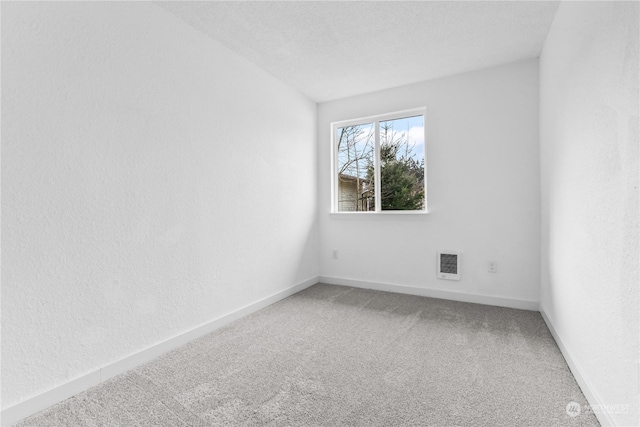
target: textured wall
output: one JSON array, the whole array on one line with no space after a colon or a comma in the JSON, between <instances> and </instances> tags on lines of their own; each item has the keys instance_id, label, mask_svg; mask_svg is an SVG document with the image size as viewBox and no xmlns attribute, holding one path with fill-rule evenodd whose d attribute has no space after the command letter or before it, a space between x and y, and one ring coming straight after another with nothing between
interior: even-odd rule
<instances>
[{"instance_id":1,"label":"textured wall","mask_svg":"<svg viewBox=\"0 0 640 427\"><path fill-rule=\"evenodd\" d=\"M561 338L601 403L611 405L630 405L628 410L614 410L609 415L617 425L638 425L639 339L639 199L638 72L639 4L635 2L562 2L546 42L540 61L541 101L542 258L541 305L555 326Z\"/></svg>"},{"instance_id":2,"label":"textured wall","mask_svg":"<svg viewBox=\"0 0 640 427\"><path fill-rule=\"evenodd\" d=\"M538 63L536 59L318 105L319 127L320 191L319 198L321 238L320 254L322 275L340 278L534 301L538 300L539 277ZM426 106L427 186L429 215L330 214L331 198L330 122L409 109ZM462 254L462 280L458 282L441 280L436 277L436 252L440 249L459 250ZM487 273L487 262L498 261L498 274ZM333 248L339 249L339 260L331 259Z\"/></svg>"},{"instance_id":3,"label":"textured wall","mask_svg":"<svg viewBox=\"0 0 640 427\"><path fill-rule=\"evenodd\" d=\"M2 3L2 406L6 407L302 281L317 276L316 104L151 3Z\"/></svg>"}]
</instances>

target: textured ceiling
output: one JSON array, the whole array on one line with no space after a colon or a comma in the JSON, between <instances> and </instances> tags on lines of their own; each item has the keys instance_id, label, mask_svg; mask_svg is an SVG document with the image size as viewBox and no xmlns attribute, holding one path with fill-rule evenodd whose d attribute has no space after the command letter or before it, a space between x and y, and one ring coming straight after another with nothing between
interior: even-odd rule
<instances>
[{"instance_id":1,"label":"textured ceiling","mask_svg":"<svg viewBox=\"0 0 640 427\"><path fill-rule=\"evenodd\" d=\"M259 2L180 1L155 3L318 102L322 102L539 56L545 38L558 6L559 2L517 1L491 2L480 1L462 2L453 1L439 2L426 1L338 2L327 1Z\"/></svg>"}]
</instances>

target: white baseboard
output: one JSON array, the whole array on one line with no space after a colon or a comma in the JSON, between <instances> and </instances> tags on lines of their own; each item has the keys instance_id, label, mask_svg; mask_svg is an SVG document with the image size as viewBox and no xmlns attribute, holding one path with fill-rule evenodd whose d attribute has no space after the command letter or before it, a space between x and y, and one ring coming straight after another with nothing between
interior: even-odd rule
<instances>
[{"instance_id":1,"label":"white baseboard","mask_svg":"<svg viewBox=\"0 0 640 427\"><path fill-rule=\"evenodd\" d=\"M175 336L138 352L133 353L115 362L62 384L10 407L3 409L0 414L0 423L3 427L10 426L25 418L71 397L115 376L148 362L171 350L178 348L193 340L212 332L232 322L248 315L318 283L318 277L314 277L255 302L235 311L222 316L200 326Z\"/></svg>"},{"instance_id":2,"label":"white baseboard","mask_svg":"<svg viewBox=\"0 0 640 427\"><path fill-rule=\"evenodd\" d=\"M414 287L401 285L389 284L333 277L319 276L320 283L345 286L399 293L464 302L505 307L519 309L534 311L539 311L539 301L524 300L492 296L481 295Z\"/></svg>"},{"instance_id":3,"label":"white baseboard","mask_svg":"<svg viewBox=\"0 0 640 427\"><path fill-rule=\"evenodd\" d=\"M577 361L569 349L565 344L550 318L548 317L542 304L540 304L539 311L558 346L573 375L590 405L597 407L604 403L597 393L592 385L585 375ZM602 426L617 426L609 413L603 411L593 412Z\"/></svg>"}]
</instances>

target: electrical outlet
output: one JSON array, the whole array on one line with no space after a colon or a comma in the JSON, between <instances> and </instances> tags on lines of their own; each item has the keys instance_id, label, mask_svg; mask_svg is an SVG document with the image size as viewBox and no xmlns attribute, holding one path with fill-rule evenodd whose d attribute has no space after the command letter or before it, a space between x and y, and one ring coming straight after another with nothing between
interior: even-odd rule
<instances>
[{"instance_id":1,"label":"electrical outlet","mask_svg":"<svg viewBox=\"0 0 640 427\"><path fill-rule=\"evenodd\" d=\"M337 249L333 249L332 252L332 258L334 259L338 259L339 257L339 253Z\"/></svg>"},{"instance_id":2,"label":"electrical outlet","mask_svg":"<svg viewBox=\"0 0 640 427\"><path fill-rule=\"evenodd\" d=\"M489 261L488 266L488 272L493 273L497 273L497 262L495 261Z\"/></svg>"}]
</instances>

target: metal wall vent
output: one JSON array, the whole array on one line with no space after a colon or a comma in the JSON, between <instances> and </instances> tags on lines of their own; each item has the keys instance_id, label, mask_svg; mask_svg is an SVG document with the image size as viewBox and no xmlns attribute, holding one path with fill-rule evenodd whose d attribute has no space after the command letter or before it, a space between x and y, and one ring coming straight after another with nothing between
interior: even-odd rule
<instances>
[{"instance_id":1,"label":"metal wall vent","mask_svg":"<svg viewBox=\"0 0 640 427\"><path fill-rule=\"evenodd\" d=\"M442 279L453 280L460 280L460 269L459 271L460 256L459 252L453 251L447 251L443 250L438 252L437 267L437 272L438 277Z\"/></svg>"}]
</instances>

